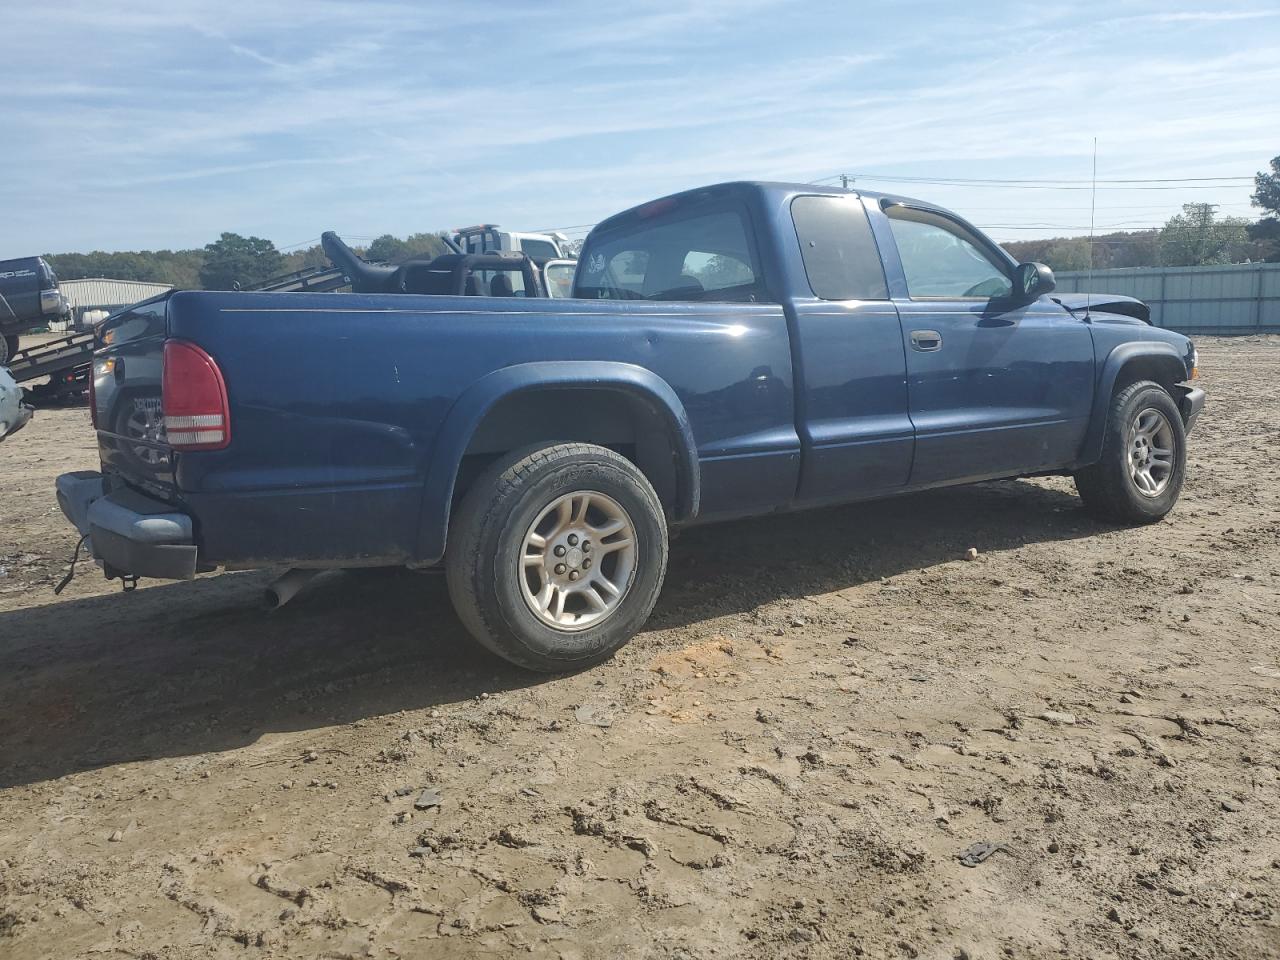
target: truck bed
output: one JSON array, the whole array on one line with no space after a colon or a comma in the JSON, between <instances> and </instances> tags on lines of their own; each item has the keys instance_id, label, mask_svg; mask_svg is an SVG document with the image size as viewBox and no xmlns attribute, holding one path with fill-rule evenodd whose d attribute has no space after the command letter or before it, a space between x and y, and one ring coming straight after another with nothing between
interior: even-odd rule
<instances>
[{"instance_id":1,"label":"truck bed","mask_svg":"<svg viewBox=\"0 0 1280 960\"><path fill-rule=\"evenodd\" d=\"M486 437L471 438L472 419L484 414L486 384L524 377L531 386L563 381L565 391L612 380L657 381L689 418L684 428L695 441L700 485L697 513L703 518L757 512L789 501L796 489L800 443L794 424L790 344L784 312L779 305L610 302L391 295L178 292L167 300L167 336L196 343L215 358L226 382L234 440L225 450L166 456L161 464L144 464L110 431L100 437L106 472L192 512L202 532L202 558L225 566L363 558L371 562L431 562L442 554L451 476L436 472L466 456L484 457ZM124 394L158 396L158 381L134 382L135 371L157 368L165 334L121 344L118 354L127 373L110 387ZM574 418L531 416L522 429L522 444L543 441L607 417L609 412L587 405ZM755 466L756 484L728 482ZM100 430L112 418L100 408Z\"/></svg>"}]
</instances>

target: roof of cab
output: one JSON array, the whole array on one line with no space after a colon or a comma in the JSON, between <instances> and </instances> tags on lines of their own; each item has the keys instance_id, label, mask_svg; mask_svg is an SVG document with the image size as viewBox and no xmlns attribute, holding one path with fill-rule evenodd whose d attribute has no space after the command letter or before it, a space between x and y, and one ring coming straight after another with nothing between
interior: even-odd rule
<instances>
[{"instance_id":1,"label":"roof of cab","mask_svg":"<svg viewBox=\"0 0 1280 960\"><path fill-rule=\"evenodd\" d=\"M762 181L730 181L694 188L648 201L629 208L600 221L592 231L606 229L638 216L648 209L676 205L689 199L705 197L716 194L754 194L781 201L796 195L860 196L878 201L885 200L929 207L935 205L906 196L810 183Z\"/></svg>"}]
</instances>

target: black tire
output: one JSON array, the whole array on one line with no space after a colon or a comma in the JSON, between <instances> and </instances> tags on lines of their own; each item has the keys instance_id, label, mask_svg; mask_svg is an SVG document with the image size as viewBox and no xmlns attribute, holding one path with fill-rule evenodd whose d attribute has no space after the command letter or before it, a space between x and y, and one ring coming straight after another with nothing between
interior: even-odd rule
<instances>
[{"instance_id":1,"label":"black tire","mask_svg":"<svg viewBox=\"0 0 1280 960\"><path fill-rule=\"evenodd\" d=\"M1185 479L1186 461L1186 438L1184 426L1178 406L1165 388L1153 381L1137 381L1116 392L1109 407L1101 457L1098 462L1077 472L1074 478L1078 492L1087 508L1099 518L1126 523L1152 523L1165 517L1177 502ZM1157 493L1144 493L1133 476L1130 430L1136 419L1147 411L1156 411L1163 416L1168 425L1173 442L1172 462L1166 485Z\"/></svg>"},{"instance_id":2,"label":"black tire","mask_svg":"<svg viewBox=\"0 0 1280 960\"><path fill-rule=\"evenodd\" d=\"M581 442L520 451L496 461L474 482L451 523L446 558L447 581L454 607L469 632L486 648L517 665L540 672L564 672L587 668L608 658L644 625L659 595L667 566L668 536L662 505L647 478L627 459L605 448ZM576 492L601 494L623 509L635 535L626 587L612 612L593 626L561 629L548 624L533 611L520 578L531 576L520 563L527 533L552 503ZM598 550L597 574L605 568L605 555Z\"/></svg>"},{"instance_id":3,"label":"black tire","mask_svg":"<svg viewBox=\"0 0 1280 960\"><path fill-rule=\"evenodd\" d=\"M20 345L20 340L18 335L7 335L0 338L0 365L6 365L14 355L18 352Z\"/></svg>"}]
</instances>

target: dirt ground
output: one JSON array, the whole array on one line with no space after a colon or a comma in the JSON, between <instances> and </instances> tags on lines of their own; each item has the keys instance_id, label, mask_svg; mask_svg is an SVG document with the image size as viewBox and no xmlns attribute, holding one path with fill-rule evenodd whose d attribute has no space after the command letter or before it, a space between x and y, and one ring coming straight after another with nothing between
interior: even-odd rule
<instances>
[{"instance_id":1,"label":"dirt ground","mask_svg":"<svg viewBox=\"0 0 1280 960\"><path fill-rule=\"evenodd\" d=\"M649 628L608 664L576 676L549 679L515 671L471 644L451 611L440 575L381 572L327 574L275 614L259 606L266 574L224 574L122 594L91 566L55 598L75 538L53 502L54 475L97 464L85 409L45 410L0 453L0 958L506 957L1260 958L1280 953L1280 337L1200 342L1208 409L1192 438L1188 488L1169 520L1141 530L1102 525L1084 515L1068 480L1009 482L687 532L674 543L667 586ZM974 868L957 858L980 841L1006 845Z\"/></svg>"}]
</instances>

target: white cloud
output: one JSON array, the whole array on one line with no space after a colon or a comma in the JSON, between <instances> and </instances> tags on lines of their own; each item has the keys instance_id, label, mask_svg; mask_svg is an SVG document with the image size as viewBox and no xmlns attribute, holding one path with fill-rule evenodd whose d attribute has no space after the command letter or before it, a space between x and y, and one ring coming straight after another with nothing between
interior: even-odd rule
<instances>
[{"instance_id":1,"label":"white cloud","mask_svg":"<svg viewBox=\"0 0 1280 960\"><path fill-rule=\"evenodd\" d=\"M685 4L635 0L617 12L587 1L503 8L447 3L376 3L142 0L116 11L88 0L57 0L30 10L0 42L0 89L20 91L4 121L18 145L1 157L0 198L9 214L5 248L70 249L79 246L196 245L224 228L293 240L331 226L353 233L407 232L485 218L526 226L584 222L645 198L707 181L742 177L800 178L869 170L958 176L1085 177L1095 134L1103 168L1111 177L1251 173L1279 150L1280 35L1270 9L1195 10L1144 3L1130 16L1109 19L1113 4L1029 10L1013 4L981 13L939 3L914 9L908 22L895 4L875 1L853 13L843 5L726 0ZM992 192L920 185L916 191L961 207L994 200ZM1012 213L1063 202L1063 194L1030 190L999 198ZM51 80L35 53L51 44L70 67ZM1155 198L1117 192L1115 204Z\"/></svg>"}]
</instances>

